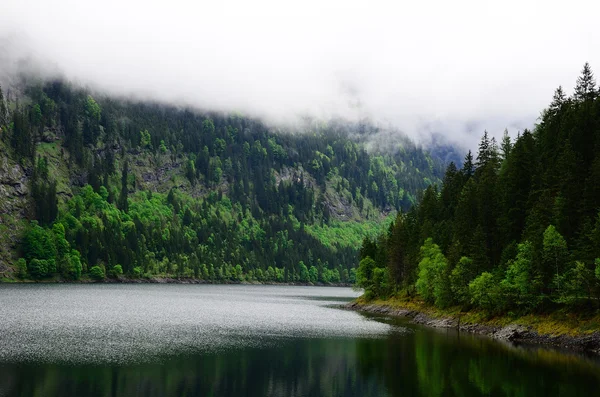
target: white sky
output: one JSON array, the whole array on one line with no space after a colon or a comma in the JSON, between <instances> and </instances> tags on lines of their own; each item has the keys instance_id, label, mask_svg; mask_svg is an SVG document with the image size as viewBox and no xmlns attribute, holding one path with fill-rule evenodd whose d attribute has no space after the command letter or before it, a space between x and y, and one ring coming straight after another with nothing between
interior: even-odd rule
<instances>
[{"instance_id":1,"label":"white sky","mask_svg":"<svg viewBox=\"0 0 600 397\"><path fill-rule=\"evenodd\" d=\"M348 118L367 116L378 122L391 123L415 139L426 138L431 131L446 135L450 140L473 148L484 129L499 137L506 126L512 131L532 126L542 109L550 103L554 89L561 84L570 93L585 60L600 73L600 2L589 0L554 1L512 0L499 1L443 0L384 1L320 0L289 1L253 0L171 1L139 0L0 0L0 37L9 36L20 52L55 64L67 77L119 94L133 94L166 102L175 101L213 110L236 110L280 122L306 113L319 117L344 116Z\"/></svg>"}]
</instances>

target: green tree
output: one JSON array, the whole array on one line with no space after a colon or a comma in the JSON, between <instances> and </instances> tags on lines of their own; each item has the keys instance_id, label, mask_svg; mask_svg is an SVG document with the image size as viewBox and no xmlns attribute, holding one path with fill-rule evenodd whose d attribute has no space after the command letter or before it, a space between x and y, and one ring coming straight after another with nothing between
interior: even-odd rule
<instances>
[{"instance_id":1,"label":"green tree","mask_svg":"<svg viewBox=\"0 0 600 397\"><path fill-rule=\"evenodd\" d=\"M27 263L25 259L23 258L19 258L16 264L16 275L21 279L23 279L27 277Z\"/></svg>"},{"instance_id":2,"label":"green tree","mask_svg":"<svg viewBox=\"0 0 600 397\"><path fill-rule=\"evenodd\" d=\"M543 253L544 263L547 268L555 269L556 272L555 277L558 293L560 294L560 276L563 272L565 267L568 255L568 250L566 241L553 225L550 225L545 231L543 235Z\"/></svg>"},{"instance_id":3,"label":"green tree","mask_svg":"<svg viewBox=\"0 0 600 397\"><path fill-rule=\"evenodd\" d=\"M300 280L301 282L306 283L310 281L310 277L308 268L307 267L304 263L303 261L300 261L298 266L299 270L299 274Z\"/></svg>"},{"instance_id":4,"label":"green tree","mask_svg":"<svg viewBox=\"0 0 600 397\"><path fill-rule=\"evenodd\" d=\"M151 144L151 138L150 134L147 129L145 130L140 131L140 145L142 149L151 149L152 145ZM163 144L164 146L164 141Z\"/></svg>"},{"instance_id":5,"label":"green tree","mask_svg":"<svg viewBox=\"0 0 600 397\"><path fill-rule=\"evenodd\" d=\"M469 290L469 286L476 276L474 270L473 261L467 257L462 257L452 271L450 277L450 287L455 301L463 305L467 305L471 302L471 298Z\"/></svg>"},{"instance_id":6,"label":"green tree","mask_svg":"<svg viewBox=\"0 0 600 397\"><path fill-rule=\"evenodd\" d=\"M418 276L416 284L417 291L426 302L433 303L439 307L445 307L451 303L450 285L447 271L448 267L446 259L438 246L434 244L432 239L429 237L421 248L421 260L418 266Z\"/></svg>"},{"instance_id":7,"label":"green tree","mask_svg":"<svg viewBox=\"0 0 600 397\"><path fill-rule=\"evenodd\" d=\"M49 260L35 258L31 260L27 263L28 271L32 278L37 279L41 279L48 276L49 272Z\"/></svg>"},{"instance_id":8,"label":"green tree","mask_svg":"<svg viewBox=\"0 0 600 397\"><path fill-rule=\"evenodd\" d=\"M37 224L37 222L32 222L31 228L27 231L23 240L23 246L24 256L29 264L33 259L44 260L54 260L56 256L56 248L54 244L54 239L51 233Z\"/></svg>"},{"instance_id":9,"label":"green tree","mask_svg":"<svg viewBox=\"0 0 600 397\"><path fill-rule=\"evenodd\" d=\"M474 279L469 285L469 293L471 297L471 303L489 312L493 312L496 308L497 304L497 283L491 273L488 272L484 272Z\"/></svg>"},{"instance_id":10,"label":"green tree","mask_svg":"<svg viewBox=\"0 0 600 397\"><path fill-rule=\"evenodd\" d=\"M318 270L315 266L311 266L308 271L309 273L309 281L314 284L318 282Z\"/></svg>"},{"instance_id":11,"label":"green tree","mask_svg":"<svg viewBox=\"0 0 600 397\"><path fill-rule=\"evenodd\" d=\"M90 277L95 280L98 281L104 280L106 276L105 277L105 272L103 268L97 265L90 268L89 273Z\"/></svg>"},{"instance_id":12,"label":"green tree","mask_svg":"<svg viewBox=\"0 0 600 397\"><path fill-rule=\"evenodd\" d=\"M129 166L128 161L125 161L123 166L121 178L121 190L119 198L119 207L122 211L127 212L129 207L128 200L129 189L128 185L129 171Z\"/></svg>"}]
</instances>

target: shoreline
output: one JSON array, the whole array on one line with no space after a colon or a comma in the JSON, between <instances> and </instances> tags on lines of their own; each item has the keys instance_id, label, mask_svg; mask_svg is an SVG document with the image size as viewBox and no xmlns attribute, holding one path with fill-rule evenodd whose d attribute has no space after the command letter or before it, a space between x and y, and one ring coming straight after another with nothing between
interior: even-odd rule
<instances>
[{"instance_id":1,"label":"shoreline","mask_svg":"<svg viewBox=\"0 0 600 397\"><path fill-rule=\"evenodd\" d=\"M329 284L321 283L283 282L267 282L251 281L253 282L243 281L239 282L233 281L223 281L215 282L208 280L165 277L155 277L151 278L142 278L138 279L124 278L108 278L100 281L88 279L81 279L76 281L60 279L31 280L29 279L22 280L14 279L0 279L0 285L29 284L193 284L216 285L264 285L287 286L305 286L328 287L352 287L354 284L342 283L333 283Z\"/></svg>"},{"instance_id":2,"label":"shoreline","mask_svg":"<svg viewBox=\"0 0 600 397\"><path fill-rule=\"evenodd\" d=\"M468 333L486 336L499 341L547 346L575 351L600 355L600 330L587 334L577 335L540 333L531 326L522 325L514 322L504 326L466 322L460 322L460 317L443 315L431 315L419 310L379 303L363 303L356 300L341 306L346 309L390 316L406 318L413 323L434 328L451 328Z\"/></svg>"}]
</instances>

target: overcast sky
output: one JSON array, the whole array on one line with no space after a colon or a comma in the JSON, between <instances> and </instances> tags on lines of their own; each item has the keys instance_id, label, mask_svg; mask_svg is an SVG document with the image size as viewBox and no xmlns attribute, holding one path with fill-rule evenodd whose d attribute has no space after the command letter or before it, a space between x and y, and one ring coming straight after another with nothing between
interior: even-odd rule
<instances>
[{"instance_id":1,"label":"overcast sky","mask_svg":"<svg viewBox=\"0 0 600 397\"><path fill-rule=\"evenodd\" d=\"M402 1L305 0L301 1L239 0L186 1L182 0L2 0L0 6L0 37L9 37L18 50L10 49L11 59L27 54L52 63L68 77L118 94L131 94L166 101L176 101L214 110L237 110L273 120L291 120L298 115L364 117L399 128L413 138L426 137L432 131L443 134L451 140L472 148L485 128L498 137L507 126L511 131L531 127L559 84L570 93L585 60L600 74L600 3L591 0L547 1L424 0Z\"/></svg>"}]
</instances>

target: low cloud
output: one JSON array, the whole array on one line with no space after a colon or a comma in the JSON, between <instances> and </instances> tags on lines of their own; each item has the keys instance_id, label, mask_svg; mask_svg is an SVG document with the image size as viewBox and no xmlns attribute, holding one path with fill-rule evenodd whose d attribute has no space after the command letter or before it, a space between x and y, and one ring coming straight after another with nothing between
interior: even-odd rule
<instances>
[{"instance_id":1,"label":"low cloud","mask_svg":"<svg viewBox=\"0 0 600 397\"><path fill-rule=\"evenodd\" d=\"M16 59L36 60L36 73L61 73L70 79L115 94L190 105L209 110L239 111L275 122L287 122L305 116L327 119L334 117L356 120L368 118L380 125L389 125L426 144L434 134L465 147L474 147L484 129L499 137L505 127L514 132L533 126L541 110L551 101L553 90L560 84L570 91L585 60L600 71L600 33L592 22L600 7L584 0L567 2L515 0L501 2L425 0L420 2L331 0L292 2L262 0L182 1L106 0L100 3L81 0L3 0L0 15L0 56L17 70L25 66Z\"/></svg>"}]
</instances>

